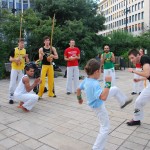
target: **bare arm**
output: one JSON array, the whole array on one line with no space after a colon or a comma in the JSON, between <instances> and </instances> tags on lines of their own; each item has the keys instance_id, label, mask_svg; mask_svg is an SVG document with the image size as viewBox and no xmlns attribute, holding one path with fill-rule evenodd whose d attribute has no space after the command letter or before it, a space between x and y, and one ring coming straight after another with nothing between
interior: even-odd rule
<instances>
[{"instance_id":1,"label":"bare arm","mask_svg":"<svg viewBox=\"0 0 150 150\"><path fill-rule=\"evenodd\" d=\"M104 55L103 53L101 56L100 62L101 60L101 66L103 66L105 60Z\"/></svg>"},{"instance_id":2,"label":"bare arm","mask_svg":"<svg viewBox=\"0 0 150 150\"><path fill-rule=\"evenodd\" d=\"M81 89L79 87L77 90L77 95L78 103L81 104L83 103L83 100L81 94Z\"/></svg>"},{"instance_id":3,"label":"bare arm","mask_svg":"<svg viewBox=\"0 0 150 150\"><path fill-rule=\"evenodd\" d=\"M114 62L115 62L115 57L113 52L112 54L111 61Z\"/></svg>"},{"instance_id":4,"label":"bare arm","mask_svg":"<svg viewBox=\"0 0 150 150\"><path fill-rule=\"evenodd\" d=\"M15 58L10 56L9 60L10 62L14 62L18 63L20 60L20 58Z\"/></svg>"},{"instance_id":5,"label":"bare arm","mask_svg":"<svg viewBox=\"0 0 150 150\"><path fill-rule=\"evenodd\" d=\"M41 83L41 82L40 78L37 78L35 79L33 84L31 85L30 86L29 78L28 77L24 77L23 80L23 82L25 86L27 92L29 92L36 86Z\"/></svg>"},{"instance_id":6,"label":"bare arm","mask_svg":"<svg viewBox=\"0 0 150 150\"><path fill-rule=\"evenodd\" d=\"M39 51L39 60L41 60L42 62L44 54L43 49L44 48L40 48Z\"/></svg>"},{"instance_id":7,"label":"bare arm","mask_svg":"<svg viewBox=\"0 0 150 150\"><path fill-rule=\"evenodd\" d=\"M105 84L105 87L99 98L104 101L107 99L109 92L111 85L111 79L112 80L111 76L106 76L105 79L106 83L108 83L110 84L106 85L108 84ZM109 85L110 85L110 86L107 86Z\"/></svg>"},{"instance_id":8,"label":"bare arm","mask_svg":"<svg viewBox=\"0 0 150 150\"><path fill-rule=\"evenodd\" d=\"M142 72L134 70L133 68L129 68L128 71L134 73L143 77L148 78L150 75L150 65L148 64L144 64L143 69L143 71Z\"/></svg>"},{"instance_id":9,"label":"bare arm","mask_svg":"<svg viewBox=\"0 0 150 150\"><path fill-rule=\"evenodd\" d=\"M50 55L55 59L58 59L58 54L55 47L52 47L52 52L53 50L54 55Z\"/></svg>"}]
</instances>

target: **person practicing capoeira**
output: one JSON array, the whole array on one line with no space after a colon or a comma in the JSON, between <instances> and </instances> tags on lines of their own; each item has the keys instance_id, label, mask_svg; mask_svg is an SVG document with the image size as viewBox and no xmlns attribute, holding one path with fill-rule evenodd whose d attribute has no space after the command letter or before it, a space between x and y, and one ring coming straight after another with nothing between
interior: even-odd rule
<instances>
[{"instance_id":1,"label":"person practicing capoeira","mask_svg":"<svg viewBox=\"0 0 150 150\"><path fill-rule=\"evenodd\" d=\"M146 88L143 89L141 93L137 98L135 102L134 111L134 115L132 120L128 122L127 123L128 126L140 125L143 118L144 117L143 108L146 104L148 102L150 102L150 85L149 83L146 87ZM142 72L140 71L135 70L131 68L128 69L129 72L134 73L145 78L146 80L147 78L150 82L150 57L146 55L141 56L139 52L139 51L135 50L137 49L133 49L129 51L128 55L130 60L133 64L140 63L142 67ZM142 78L141 80L143 80Z\"/></svg>"},{"instance_id":2,"label":"person practicing capoeira","mask_svg":"<svg viewBox=\"0 0 150 150\"><path fill-rule=\"evenodd\" d=\"M45 78L47 74L48 80L48 96L51 97L56 97L55 93L54 92L54 72L53 65L52 63L53 59L58 59L58 55L56 50L55 47L51 47L50 44L50 38L47 36L46 36L43 38L44 46L39 49L39 58L42 62L41 78L42 82L39 87L39 91L38 94L39 98L42 98L43 92L44 94L45 82Z\"/></svg>"},{"instance_id":3,"label":"person practicing capoeira","mask_svg":"<svg viewBox=\"0 0 150 150\"><path fill-rule=\"evenodd\" d=\"M40 78L36 78L33 83L34 84L30 84L30 76L31 78L34 74L34 69L33 64L30 63L25 66L25 74L20 81L14 93L14 97L15 101L20 102L20 105L18 107L27 112L31 110L35 105L38 100L38 95L37 95L32 91L34 87L36 87L39 83L40 85L41 81Z\"/></svg>"},{"instance_id":4,"label":"person practicing capoeira","mask_svg":"<svg viewBox=\"0 0 150 150\"><path fill-rule=\"evenodd\" d=\"M142 77L135 73L134 72L133 86L133 93L132 91L131 95L134 95L138 93L139 94L140 94L144 87L144 83L142 79L141 81ZM142 71L141 64L140 63L136 63L135 65L136 67L136 71ZM144 49L140 49L139 52L142 57L144 54Z\"/></svg>"},{"instance_id":5,"label":"person practicing capoeira","mask_svg":"<svg viewBox=\"0 0 150 150\"><path fill-rule=\"evenodd\" d=\"M105 76L106 76L110 75L112 78L112 84L110 85L114 86L115 84L115 69L114 67L115 57L113 52L110 52L110 48L109 45L104 45L103 49L104 47L104 52L101 56L101 66L102 64L104 69L103 80L105 86Z\"/></svg>"},{"instance_id":6,"label":"person practicing capoeira","mask_svg":"<svg viewBox=\"0 0 150 150\"><path fill-rule=\"evenodd\" d=\"M81 95L81 91L84 90L87 98L87 103L96 114L98 119L99 119L100 125L100 129L96 140L93 146L92 150L104 150L105 145L109 131L110 122L109 119L107 111L105 107L105 103L103 102L112 97L115 97L119 103L121 107L122 108L123 108L131 102L133 100L128 100L127 96L121 92L119 88L115 86L111 87L112 76L105 76L105 86L103 90L100 85L98 80L100 76L101 73L100 62L99 63L96 59L92 59L88 61L85 67L85 72L87 73L88 77L84 79L77 90L77 97L79 104L83 104L83 100Z\"/></svg>"},{"instance_id":7,"label":"person practicing capoeira","mask_svg":"<svg viewBox=\"0 0 150 150\"><path fill-rule=\"evenodd\" d=\"M21 37L18 41L18 47L14 48L10 53L10 56L9 60L11 63L11 73L10 78L9 93L9 103L12 104L14 103L14 92L16 88L17 84L21 79L23 75L23 71L25 66L25 61L28 62L29 62L28 54L26 54L26 50L24 48L24 39L22 38Z\"/></svg>"}]
</instances>

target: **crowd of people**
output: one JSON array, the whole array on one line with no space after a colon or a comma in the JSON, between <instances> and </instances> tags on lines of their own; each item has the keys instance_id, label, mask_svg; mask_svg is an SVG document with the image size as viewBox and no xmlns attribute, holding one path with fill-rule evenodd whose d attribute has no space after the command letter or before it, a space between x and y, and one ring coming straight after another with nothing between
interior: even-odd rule
<instances>
[{"instance_id":1,"label":"crowd of people","mask_svg":"<svg viewBox=\"0 0 150 150\"><path fill-rule=\"evenodd\" d=\"M109 118L107 111L105 107L105 101L109 100L111 97L115 97L121 109L122 109L132 102L132 99L127 97L116 85L115 80L115 56L113 52L110 52L110 46L107 44L103 46L104 52L100 55L102 56L98 55L97 59L90 59L84 68L87 76L79 85L79 69L80 49L75 46L75 40L71 39L69 42L69 47L65 49L64 54L64 59L67 63L67 73L66 94L69 95L73 93L76 93L79 104L83 104L83 100L81 91L84 90L86 95L87 103L89 106L95 113L100 123L100 129L97 137L92 149L95 150L103 150L106 142L110 127ZM54 86L54 71L52 63L54 59L58 59L58 56L56 48L50 45L50 39L47 35L43 40L43 46L39 50L39 59L42 65L41 73L40 77L34 79L33 83L30 83L30 79L34 74L34 68L33 64L29 63L29 59L25 49L24 48L24 40L19 38L18 46L11 51L9 60L10 60L12 68L11 69L10 81L9 92L9 103L12 104L15 102L19 102L18 108L21 108L23 111L28 112L33 108L38 100L42 98L44 92L45 84L45 77L48 76L48 93L47 91L49 97L56 97ZM150 101L150 84L147 84L145 88L143 83L147 80L150 80L150 57L144 54L144 50L142 49L139 50L133 49L128 52L128 57L131 62L135 65L136 69L130 68L127 71L134 74L133 83L133 92L130 94L139 94L135 102L134 115L131 121L127 122L128 126L140 125L142 120L144 116L143 109L146 104ZM103 75L104 87L100 86L99 80L101 73L101 69L103 67L104 71ZM39 84L39 90L37 95L31 91Z\"/></svg>"}]
</instances>

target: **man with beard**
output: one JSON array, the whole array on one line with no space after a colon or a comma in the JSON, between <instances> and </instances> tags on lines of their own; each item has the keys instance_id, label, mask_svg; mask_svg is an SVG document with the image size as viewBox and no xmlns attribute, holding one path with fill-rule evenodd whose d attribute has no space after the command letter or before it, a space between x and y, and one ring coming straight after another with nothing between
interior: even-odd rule
<instances>
[{"instance_id":1,"label":"man with beard","mask_svg":"<svg viewBox=\"0 0 150 150\"><path fill-rule=\"evenodd\" d=\"M104 84L105 86L105 77L107 76L111 76L112 78L112 80L111 85L114 86L115 84L115 70L114 66L115 58L114 54L111 52L110 53L110 48L108 44L106 45L104 45L103 49L104 47L104 52L101 56L101 64L102 64L104 69L104 73L103 78Z\"/></svg>"},{"instance_id":2,"label":"man with beard","mask_svg":"<svg viewBox=\"0 0 150 150\"><path fill-rule=\"evenodd\" d=\"M138 71L133 69L134 68L129 68L128 72L134 73L138 75L143 77L143 78L139 80L139 81L147 79L150 81L150 57L146 55L142 55L142 57L139 52L139 51L135 50L137 49L133 49L129 51L128 56L131 62L134 64L140 63L142 68L142 71ZM148 102L150 102L150 85L149 83L146 87L146 88L143 89L141 93L137 98L135 102L135 106L134 115L132 120L128 122L127 123L128 126L140 125L143 118L144 117L143 108L146 104Z\"/></svg>"}]
</instances>

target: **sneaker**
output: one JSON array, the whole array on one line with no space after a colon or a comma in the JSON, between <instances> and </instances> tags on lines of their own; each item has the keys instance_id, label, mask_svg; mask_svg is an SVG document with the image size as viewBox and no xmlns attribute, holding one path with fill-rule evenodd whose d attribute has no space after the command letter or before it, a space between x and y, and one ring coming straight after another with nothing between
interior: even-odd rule
<instances>
[{"instance_id":1,"label":"sneaker","mask_svg":"<svg viewBox=\"0 0 150 150\"><path fill-rule=\"evenodd\" d=\"M139 92L139 96L141 93L142 92Z\"/></svg>"},{"instance_id":2,"label":"sneaker","mask_svg":"<svg viewBox=\"0 0 150 150\"><path fill-rule=\"evenodd\" d=\"M127 125L130 126L141 125L141 124L140 120L136 121L132 120L129 122L127 122Z\"/></svg>"},{"instance_id":3,"label":"sneaker","mask_svg":"<svg viewBox=\"0 0 150 150\"><path fill-rule=\"evenodd\" d=\"M136 92L132 92L131 95L133 95L138 94Z\"/></svg>"},{"instance_id":4,"label":"sneaker","mask_svg":"<svg viewBox=\"0 0 150 150\"><path fill-rule=\"evenodd\" d=\"M129 104L133 101L133 99L129 99L131 100L126 101L124 105L120 107L122 108L121 109L128 105Z\"/></svg>"},{"instance_id":5,"label":"sneaker","mask_svg":"<svg viewBox=\"0 0 150 150\"><path fill-rule=\"evenodd\" d=\"M52 97L56 98L58 96L55 95Z\"/></svg>"},{"instance_id":6,"label":"sneaker","mask_svg":"<svg viewBox=\"0 0 150 150\"><path fill-rule=\"evenodd\" d=\"M69 95L72 93L68 92L65 94Z\"/></svg>"},{"instance_id":7,"label":"sneaker","mask_svg":"<svg viewBox=\"0 0 150 150\"><path fill-rule=\"evenodd\" d=\"M9 104L14 104L14 102L15 101L11 100L10 99Z\"/></svg>"}]
</instances>

